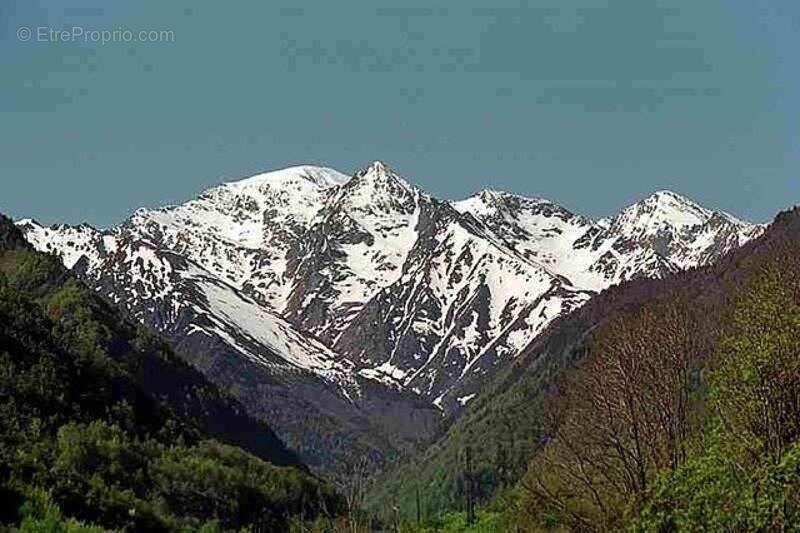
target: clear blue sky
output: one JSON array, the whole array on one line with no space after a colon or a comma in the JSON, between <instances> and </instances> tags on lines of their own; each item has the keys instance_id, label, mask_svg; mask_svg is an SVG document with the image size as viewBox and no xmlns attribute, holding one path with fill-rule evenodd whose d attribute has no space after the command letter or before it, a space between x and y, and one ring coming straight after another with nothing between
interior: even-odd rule
<instances>
[{"instance_id":1,"label":"clear blue sky","mask_svg":"<svg viewBox=\"0 0 800 533\"><path fill-rule=\"evenodd\" d=\"M431 193L457 199L484 187L546 197L584 214L601 217L656 189L671 188L710 206L763 222L800 199L800 3L796 0L458 0L348 1L72 0L4 0L0 5L0 209L16 217L33 216L46 223L60 221L115 225L138 206L156 206L188 199L209 185L269 169L304 163L323 164L348 172L375 159L383 159ZM174 42L138 43L40 42L37 27L92 30L173 31ZM32 28L32 39L24 43L17 37L21 27Z\"/></svg>"}]
</instances>

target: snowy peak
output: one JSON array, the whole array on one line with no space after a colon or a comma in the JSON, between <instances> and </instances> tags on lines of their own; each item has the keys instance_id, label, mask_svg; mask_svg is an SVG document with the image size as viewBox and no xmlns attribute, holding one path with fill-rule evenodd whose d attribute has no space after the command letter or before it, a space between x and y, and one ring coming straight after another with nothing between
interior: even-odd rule
<instances>
[{"instance_id":1,"label":"snowy peak","mask_svg":"<svg viewBox=\"0 0 800 533\"><path fill-rule=\"evenodd\" d=\"M602 253L591 266L591 271L602 274L604 278L616 283L643 276L658 277L680 270L709 264L731 250L760 235L764 227L744 222L724 213L707 209L676 193L669 191L660 191L622 210L620 214L599 226L601 229L582 241L580 246Z\"/></svg>"},{"instance_id":2,"label":"snowy peak","mask_svg":"<svg viewBox=\"0 0 800 533\"><path fill-rule=\"evenodd\" d=\"M451 202L452 206L461 213L483 214L487 214L503 208L504 204L503 198L507 193L486 188L482 190L470 197L463 200Z\"/></svg>"},{"instance_id":3,"label":"snowy peak","mask_svg":"<svg viewBox=\"0 0 800 533\"><path fill-rule=\"evenodd\" d=\"M378 176L397 176L396 172L387 164L381 161L375 161L370 164L360 169L355 172L355 177L360 178L367 175Z\"/></svg>"},{"instance_id":4,"label":"snowy peak","mask_svg":"<svg viewBox=\"0 0 800 533\"><path fill-rule=\"evenodd\" d=\"M385 207L398 204L412 200L420 195L420 191L383 162L377 161L357 171L349 182L342 190L342 196L354 197L355 201L360 201L365 204L370 203Z\"/></svg>"},{"instance_id":5,"label":"snowy peak","mask_svg":"<svg viewBox=\"0 0 800 533\"><path fill-rule=\"evenodd\" d=\"M696 245L698 234L711 232L736 233L741 235L741 244L749 236L755 236L764 228L742 221L726 213L707 209L681 195L671 191L659 191L625 209L611 221L608 231L625 239L637 241L650 241L654 239L678 241L686 245Z\"/></svg>"},{"instance_id":6,"label":"snowy peak","mask_svg":"<svg viewBox=\"0 0 800 533\"><path fill-rule=\"evenodd\" d=\"M678 194L670 191L660 191L624 209L615 219L612 225L625 234L636 234L640 235L657 233L665 228L682 230L688 227L702 225L712 218L713 212Z\"/></svg>"},{"instance_id":7,"label":"snowy peak","mask_svg":"<svg viewBox=\"0 0 800 533\"><path fill-rule=\"evenodd\" d=\"M323 189L342 185L349 181L350 177L333 169L308 165L302 165L259 174L242 180L227 183L222 186L234 189L244 190L261 188L265 186L276 185L281 182L292 182L298 180L305 180Z\"/></svg>"},{"instance_id":8,"label":"snowy peak","mask_svg":"<svg viewBox=\"0 0 800 533\"><path fill-rule=\"evenodd\" d=\"M261 174L208 189L197 198L176 206L152 210L139 210L123 229L185 256L252 297L272 311L279 312L285 307L292 281L285 276L289 252L306 233L319 213L330 203L330 198L349 181L350 177L329 168L310 166L298 166Z\"/></svg>"},{"instance_id":9,"label":"snowy peak","mask_svg":"<svg viewBox=\"0 0 800 533\"><path fill-rule=\"evenodd\" d=\"M298 166L261 174L208 189L196 199L177 206L154 210L139 210L134 217L151 219L163 225L178 227L192 227L194 231L201 230L249 248L260 248L268 244L262 231L264 225L275 224L291 225L308 223L322 207L327 190L346 184L350 177L331 169L311 166Z\"/></svg>"},{"instance_id":10,"label":"snowy peak","mask_svg":"<svg viewBox=\"0 0 800 533\"><path fill-rule=\"evenodd\" d=\"M619 229L638 230L638 233L654 234L665 228L681 231L714 222L727 223L743 231L761 227L756 225L743 221L725 212L710 210L679 194L671 191L659 191L625 209L610 222Z\"/></svg>"},{"instance_id":11,"label":"snowy peak","mask_svg":"<svg viewBox=\"0 0 800 533\"><path fill-rule=\"evenodd\" d=\"M549 203L548 201L541 198L536 198L519 195L505 191L490 188L486 188L481 190L470 198L476 198L488 204L498 203L502 204L510 200L516 200L531 203Z\"/></svg>"},{"instance_id":12,"label":"snowy peak","mask_svg":"<svg viewBox=\"0 0 800 533\"><path fill-rule=\"evenodd\" d=\"M575 216L570 212L557 204L541 198L527 197L493 189L484 189L464 200L450 203L456 210L462 213L469 213L476 217L499 216L518 220L532 215L541 214L547 216L557 215L564 220Z\"/></svg>"},{"instance_id":13,"label":"snowy peak","mask_svg":"<svg viewBox=\"0 0 800 533\"><path fill-rule=\"evenodd\" d=\"M550 203L545 200L540 198L532 198L494 189L487 188L479 191L476 195L472 196L487 205L501 206L505 207L510 203L514 203L518 202L533 205L543 203Z\"/></svg>"}]
</instances>

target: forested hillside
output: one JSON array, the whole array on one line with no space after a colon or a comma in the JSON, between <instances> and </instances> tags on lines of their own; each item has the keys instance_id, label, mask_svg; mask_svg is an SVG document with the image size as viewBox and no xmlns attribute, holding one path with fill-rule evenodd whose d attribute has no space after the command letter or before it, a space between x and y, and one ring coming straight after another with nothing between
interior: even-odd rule
<instances>
[{"instance_id":1,"label":"forested hillside","mask_svg":"<svg viewBox=\"0 0 800 533\"><path fill-rule=\"evenodd\" d=\"M626 313L611 317L597 329L588 357L563 377L548 398L547 440L520 483L518 505L508 512L524 530L541 530L556 524L575 530L605 530L631 528L658 531L793 531L800 522L800 281L800 211L780 215L766 236L741 252L732 255L716 267L679 279L662 295Z\"/></svg>"},{"instance_id":2,"label":"forested hillside","mask_svg":"<svg viewBox=\"0 0 800 533\"><path fill-rule=\"evenodd\" d=\"M646 530L780 530L798 522L798 425L800 407L800 210L780 214L764 236L710 266L656 281L640 280L610 289L573 314L552 324L469 410L416 459L395 469L376 490L376 502L396 501L406 515L414 514L417 487L423 512L429 516L446 508L461 509L464 503L464 452L469 445L473 456L473 491L480 502L502 501L503 528L531 531L552 529L611 530L639 527Z\"/></svg>"},{"instance_id":3,"label":"forested hillside","mask_svg":"<svg viewBox=\"0 0 800 533\"><path fill-rule=\"evenodd\" d=\"M336 516L342 507L341 499L327 486L313 477L267 426L248 417L241 406L206 381L201 374L178 359L153 335L122 320L119 314L69 274L56 257L34 252L10 220L0 215L0 503L0 524L19 525L26 531L90 530L77 521L109 529L151 531L235 529L257 526L267 531L287 530L293 522Z\"/></svg>"}]
</instances>

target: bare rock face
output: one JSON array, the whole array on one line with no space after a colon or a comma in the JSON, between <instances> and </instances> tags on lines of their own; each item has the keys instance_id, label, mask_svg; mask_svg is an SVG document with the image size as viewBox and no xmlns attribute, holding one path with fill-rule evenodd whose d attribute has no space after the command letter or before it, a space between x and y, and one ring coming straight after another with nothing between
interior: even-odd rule
<instances>
[{"instance_id":1,"label":"bare rock face","mask_svg":"<svg viewBox=\"0 0 800 533\"><path fill-rule=\"evenodd\" d=\"M235 394L256 415L266 419L312 465L323 471L344 472L355 449L364 452L377 465L434 429L443 412L457 412L480 392L482 384L529 345L554 319L572 311L608 286L639 277L656 277L709 263L760 234L763 228L702 207L672 192L658 192L609 219L593 220L573 213L549 201L487 190L460 202L445 202L429 196L378 161L349 177L330 169L309 166L289 168L218 186L179 206L139 211L123 225L103 232L85 225L44 227L31 220L17 222L37 249L56 253L91 286L134 318L157 329L187 358L211 378Z\"/></svg>"}]
</instances>

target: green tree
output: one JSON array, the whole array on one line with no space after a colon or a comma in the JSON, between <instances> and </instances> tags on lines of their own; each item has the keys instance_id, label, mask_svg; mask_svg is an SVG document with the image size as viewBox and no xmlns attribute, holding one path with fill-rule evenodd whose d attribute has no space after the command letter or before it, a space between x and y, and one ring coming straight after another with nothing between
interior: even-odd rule
<instances>
[{"instance_id":1,"label":"green tree","mask_svg":"<svg viewBox=\"0 0 800 533\"><path fill-rule=\"evenodd\" d=\"M800 437L800 329L800 307L790 298L780 271L771 267L758 275L736 301L728 334L720 342L717 366L711 380L711 402L717 415L727 434L753 458L769 457L773 464L778 464L787 448Z\"/></svg>"},{"instance_id":2,"label":"green tree","mask_svg":"<svg viewBox=\"0 0 800 533\"><path fill-rule=\"evenodd\" d=\"M697 453L689 462L674 472L664 472L656 483L650 502L641 517L640 526L647 530L711 531L754 530L797 530L800 505L800 337L800 307L793 299L783 274L777 268L767 268L757 274L735 300L726 332L720 342L710 379L710 421Z\"/></svg>"}]
</instances>

